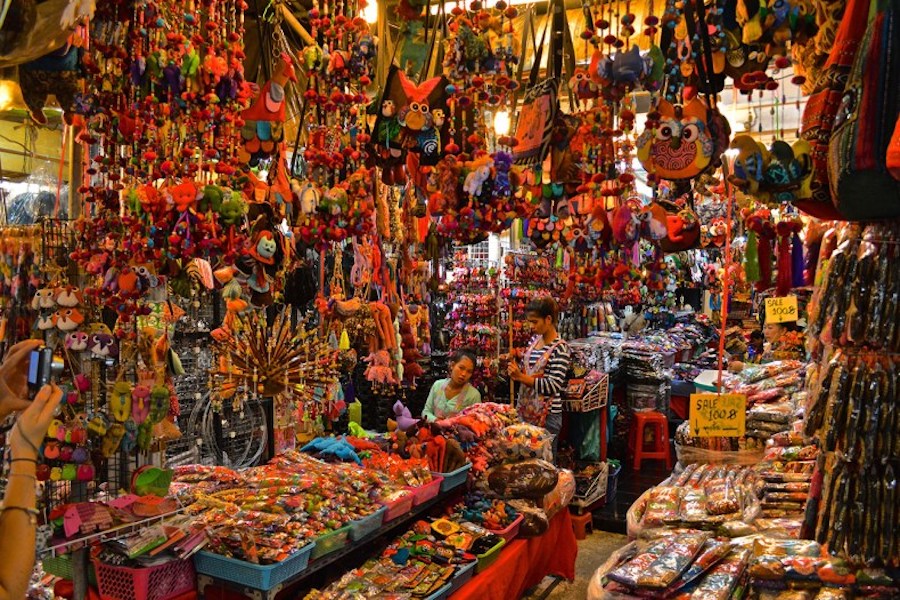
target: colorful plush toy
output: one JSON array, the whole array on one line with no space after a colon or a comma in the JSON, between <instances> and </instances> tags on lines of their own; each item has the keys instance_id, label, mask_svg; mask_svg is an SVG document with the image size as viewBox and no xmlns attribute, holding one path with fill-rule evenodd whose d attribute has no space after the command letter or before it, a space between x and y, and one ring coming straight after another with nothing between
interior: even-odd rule
<instances>
[{"instance_id":1,"label":"colorful plush toy","mask_svg":"<svg viewBox=\"0 0 900 600\"><path fill-rule=\"evenodd\" d=\"M396 385L398 382L394 371L390 366L390 356L387 350L378 350L364 359L369 365L366 369L364 374L367 380L373 383L388 385Z\"/></svg>"},{"instance_id":2,"label":"colorful plush toy","mask_svg":"<svg viewBox=\"0 0 900 600\"><path fill-rule=\"evenodd\" d=\"M182 183L168 187L168 191L172 198L175 209L179 212L184 212L196 208L198 196L196 185L190 181L183 181Z\"/></svg>"},{"instance_id":3,"label":"colorful plush toy","mask_svg":"<svg viewBox=\"0 0 900 600\"><path fill-rule=\"evenodd\" d=\"M494 164L493 159L489 156L483 156L470 162L466 166L469 170L463 186L463 191L472 196L481 196L485 182L490 178Z\"/></svg>"},{"instance_id":4,"label":"colorful plush toy","mask_svg":"<svg viewBox=\"0 0 900 600\"><path fill-rule=\"evenodd\" d=\"M674 105L664 99L660 101L656 111L648 116L648 122L645 130L637 139L638 158L648 173L664 179L673 180L691 179L705 171L712 161L715 144L707 123L708 108L704 102L697 97L684 105Z\"/></svg>"},{"instance_id":5,"label":"colorful plush toy","mask_svg":"<svg viewBox=\"0 0 900 600\"><path fill-rule=\"evenodd\" d=\"M410 411L403 403L398 400L393 406L393 410L395 417L396 424L401 431L405 431L409 430L417 424L418 424L420 420L412 416Z\"/></svg>"}]
</instances>

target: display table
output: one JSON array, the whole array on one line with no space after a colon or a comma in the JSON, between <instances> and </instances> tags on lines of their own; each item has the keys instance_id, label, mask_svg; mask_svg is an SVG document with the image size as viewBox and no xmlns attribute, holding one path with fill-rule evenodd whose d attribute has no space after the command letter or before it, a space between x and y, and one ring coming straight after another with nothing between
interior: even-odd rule
<instances>
[{"instance_id":1,"label":"display table","mask_svg":"<svg viewBox=\"0 0 900 600\"><path fill-rule=\"evenodd\" d=\"M452 600L464 600L514 599L521 598L526 590L540 583L545 576L559 576L571 581L575 579L575 563L578 549L568 509L562 509L550 522L550 526L547 532L541 536L529 539L517 539L502 549L498 559L490 567L478 574L458 591L451 596Z\"/></svg>"}]
</instances>

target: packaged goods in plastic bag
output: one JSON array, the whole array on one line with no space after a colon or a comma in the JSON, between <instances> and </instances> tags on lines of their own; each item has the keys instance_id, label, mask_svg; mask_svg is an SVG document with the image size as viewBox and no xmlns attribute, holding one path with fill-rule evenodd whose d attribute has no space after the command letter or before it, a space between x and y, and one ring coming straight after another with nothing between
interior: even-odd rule
<instances>
[{"instance_id":1,"label":"packaged goods in plastic bag","mask_svg":"<svg viewBox=\"0 0 900 600\"><path fill-rule=\"evenodd\" d=\"M631 542L616 551L600 566L596 569L588 584L587 595L587 600L612 600L624 597L631 598L631 595L624 596L620 596L613 592L608 591L604 587L604 581L610 571L620 565L634 557L638 551L638 542Z\"/></svg>"},{"instance_id":2,"label":"packaged goods in plastic bag","mask_svg":"<svg viewBox=\"0 0 900 600\"><path fill-rule=\"evenodd\" d=\"M575 481L574 474L570 471L566 469L561 469L558 474L559 475L557 485L547 494L542 498L542 507L548 518L551 519L563 508L568 506L574 496L575 490Z\"/></svg>"},{"instance_id":3,"label":"packaged goods in plastic bag","mask_svg":"<svg viewBox=\"0 0 900 600\"><path fill-rule=\"evenodd\" d=\"M750 554L748 550L733 552L718 564L708 573L704 576L689 597L692 600L725 600L731 597L732 592L740 579L746 567Z\"/></svg>"},{"instance_id":4,"label":"packaged goods in plastic bag","mask_svg":"<svg viewBox=\"0 0 900 600\"><path fill-rule=\"evenodd\" d=\"M517 512L523 516L523 520L519 530L519 537L523 538L527 538L539 536L545 533L549 528L549 520L546 513L541 508L537 507L533 500L516 499L508 502Z\"/></svg>"},{"instance_id":5,"label":"packaged goods in plastic bag","mask_svg":"<svg viewBox=\"0 0 900 600\"><path fill-rule=\"evenodd\" d=\"M545 429L529 424L521 423L508 426L502 430L499 441L500 454L505 461L512 462L533 459L552 460L552 435Z\"/></svg>"},{"instance_id":6,"label":"packaged goods in plastic bag","mask_svg":"<svg viewBox=\"0 0 900 600\"><path fill-rule=\"evenodd\" d=\"M642 522L644 514L646 510L652 489L652 488L643 493L629 508L626 514L626 520L627 534L629 539L633 540L638 538L642 530Z\"/></svg>"},{"instance_id":7,"label":"packaged goods in plastic bag","mask_svg":"<svg viewBox=\"0 0 900 600\"><path fill-rule=\"evenodd\" d=\"M734 521L727 521L718 526L716 531L717 535L724 537L733 538L741 537L751 535L757 531L756 527L741 520Z\"/></svg>"},{"instance_id":8,"label":"packaged goods in plastic bag","mask_svg":"<svg viewBox=\"0 0 900 600\"><path fill-rule=\"evenodd\" d=\"M646 528L655 528L677 520L679 504L682 490L679 488L667 486L659 486L652 489L647 503L642 522L642 526Z\"/></svg>"},{"instance_id":9,"label":"packaged goods in plastic bag","mask_svg":"<svg viewBox=\"0 0 900 600\"><path fill-rule=\"evenodd\" d=\"M539 499L553 490L557 484L559 476L557 468L552 464L543 460L530 460L520 462L501 465L488 470L485 479L490 490L502 498L534 498Z\"/></svg>"},{"instance_id":10,"label":"packaged goods in plastic bag","mask_svg":"<svg viewBox=\"0 0 900 600\"><path fill-rule=\"evenodd\" d=\"M808 446L774 446L766 450L763 461L801 461L814 460L818 454L818 448L812 444Z\"/></svg>"},{"instance_id":11,"label":"packaged goods in plastic bag","mask_svg":"<svg viewBox=\"0 0 900 600\"><path fill-rule=\"evenodd\" d=\"M712 450L687 446L675 443L676 453L679 464L686 465L696 463L754 465L759 463L763 456L765 451L763 447L743 449L734 451Z\"/></svg>"},{"instance_id":12,"label":"packaged goods in plastic bag","mask_svg":"<svg viewBox=\"0 0 900 600\"><path fill-rule=\"evenodd\" d=\"M799 556L816 557L821 556L822 552L821 545L815 541L807 540L772 539L766 538L759 538L754 541L753 552L755 558L766 556L782 557L789 556Z\"/></svg>"},{"instance_id":13,"label":"packaged goods in plastic bag","mask_svg":"<svg viewBox=\"0 0 900 600\"><path fill-rule=\"evenodd\" d=\"M711 537L711 533L695 533L681 535L670 541L665 548L656 559L640 572L637 578L637 585L642 588L662 589L667 587L680 577L696 558L705 544Z\"/></svg>"},{"instance_id":14,"label":"packaged goods in plastic bag","mask_svg":"<svg viewBox=\"0 0 900 600\"><path fill-rule=\"evenodd\" d=\"M645 571L662 555L669 543L664 540L658 540L650 545L642 552L633 557L632 559L609 572L608 577L611 580L631 588L638 587L638 579L644 571Z\"/></svg>"},{"instance_id":15,"label":"packaged goods in plastic bag","mask_svg":"<svg viewBox=\"0 0 900 600\"><path fill-rule=\"evenodd\" d=\"M679 590L691 584L731 553L732 548L731 543L710 539L705 544L696 559L682 574L679 578L669 585L667 589L657 593L652 597L670 598Z\"/></svg>"}]
</instances>

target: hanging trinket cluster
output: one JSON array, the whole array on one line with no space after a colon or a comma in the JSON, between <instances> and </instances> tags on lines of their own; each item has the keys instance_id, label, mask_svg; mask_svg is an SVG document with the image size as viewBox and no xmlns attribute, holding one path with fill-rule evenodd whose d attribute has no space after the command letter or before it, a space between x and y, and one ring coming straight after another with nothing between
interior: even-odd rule
<instances>
[{"instance_id":1,"label":"hanging trinket cluster","mask_svg":"<svg viewBox=\"0 0 900 600\"><path fill-rule=\"evenodd\" d=\"M99 8L91 30L91 47L84 60L88 76L87 92L81 96L78 108L87 124L77 139L85 145L87 158L81 192L84 203L82 220L76 224L77 242L72 257L96 280L86 291L127 320L133 313L147 311L138 307L138 300L156 287L164 298L166 281L174 294L189 297L195 279L209 289L213 286L211 265L235 263L243 252L242 220L247 209L239 191L243 183L237 157L237 141L243 124L240 113L252 91L243 78L243 12L247 5L241 0L183 3L166 0L142 3L110 3Z\"/></svg>"},{"instance_id":2,"label":"hanging trinket cluster","mask_svg":"<svg viewBox=\"0 0 900 600\"><path fill-rule=\"evenodd\" d=\"M366 130L366 106L369 100L366 90L372 82L376 43L366 21L358 15L356 2L316 3L309 14L310 34L316 42L305 47L300 54L300 67L305 75L306 88L303 94L304 107L300 135L306 141L302 152L303 168L291 182L295 206L294 233L299 241L321 247L328 243L366 234L372 230L375 210L373 176L367 146L370 137Z\"/></svg>"}]
</instances>

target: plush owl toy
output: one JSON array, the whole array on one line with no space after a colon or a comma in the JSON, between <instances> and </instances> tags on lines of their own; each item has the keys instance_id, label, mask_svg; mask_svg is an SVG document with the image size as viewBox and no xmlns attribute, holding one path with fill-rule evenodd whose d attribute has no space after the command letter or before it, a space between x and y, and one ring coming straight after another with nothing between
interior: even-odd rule
<instances>
[{"instance_id":1,"label":"plush owl toy","mask_svg":"<svg viewBox=\"0 0 900 600\"><path fill-rule=\"evenodd\" d=\"M684 105L674 105L665 100L661 100L658 105L656 119L648 120L647 127L637 141L638 157L647 172L663 179L674 180L690 179L697 176L707 168L712 160L715 146L707 121L708 110L706 104L697 97Z\"/></svg>"}]
</instances>

